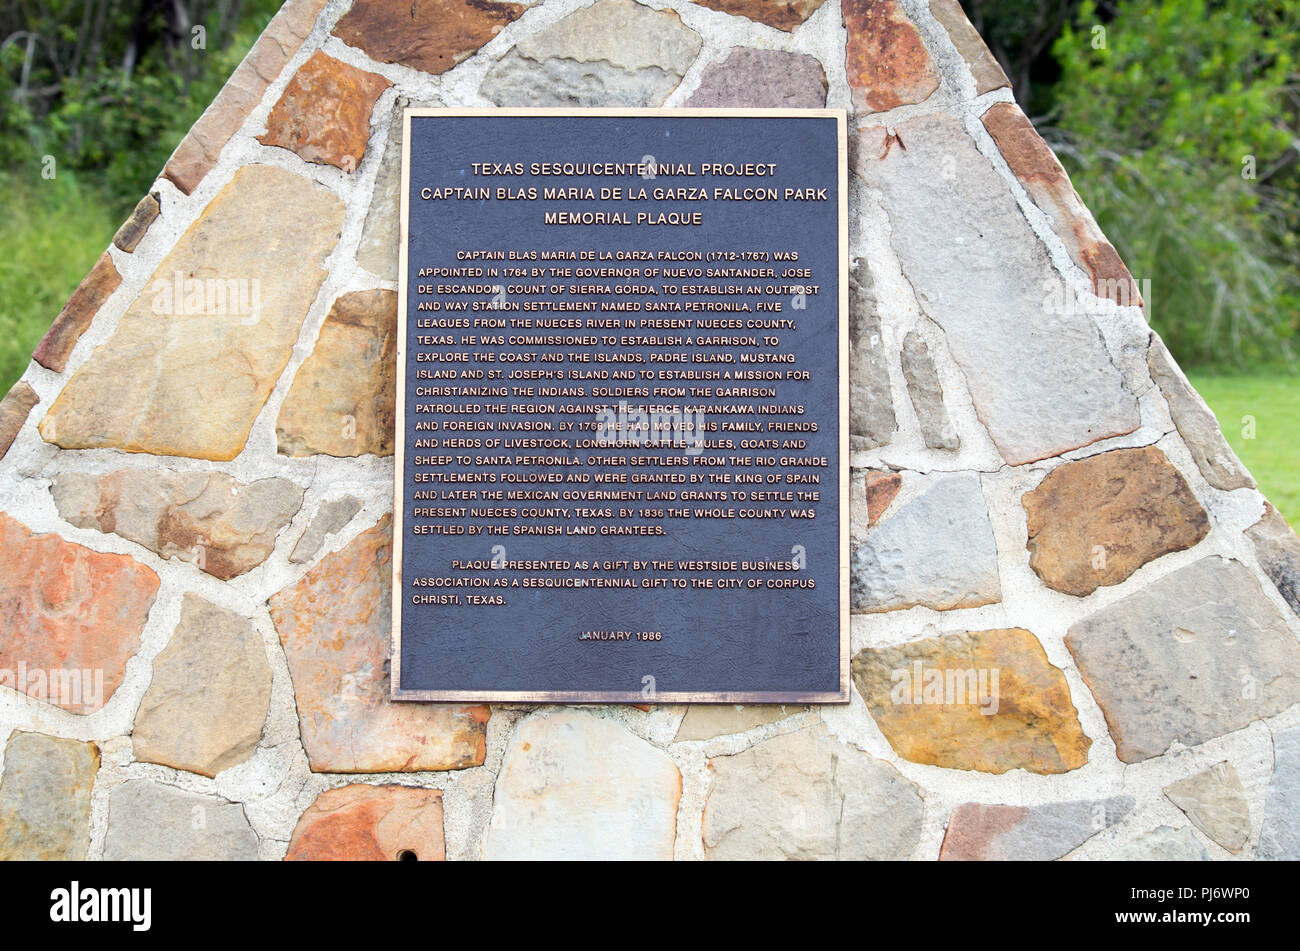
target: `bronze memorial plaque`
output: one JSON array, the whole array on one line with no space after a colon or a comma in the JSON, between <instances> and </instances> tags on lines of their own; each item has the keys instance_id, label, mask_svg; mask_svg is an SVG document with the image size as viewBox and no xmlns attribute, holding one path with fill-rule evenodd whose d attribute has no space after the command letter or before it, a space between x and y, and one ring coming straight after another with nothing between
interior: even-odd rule
<instances>
[{"instance_id":1,"label":"bronze memorial plaque","mask_svg":"<svg viewBox=\"0 0 1300 951\"><path fill-rule=\"evenodd\" d=\"M849 698L847 209L845 112L839 110L410 109L404 125L395 491L392 685L395 700L606 702L847 702Z\"/></svg>"}]
</instances>

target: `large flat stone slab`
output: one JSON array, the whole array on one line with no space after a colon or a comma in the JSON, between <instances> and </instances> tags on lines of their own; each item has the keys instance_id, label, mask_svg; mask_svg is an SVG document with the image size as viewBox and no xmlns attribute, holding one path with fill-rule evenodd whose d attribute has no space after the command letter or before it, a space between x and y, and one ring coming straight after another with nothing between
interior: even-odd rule
<instances>
[{"instance_id":1,"label":"large flat stone slab","mask_svg":"<svg viewBox=\"0 0 1300 951\"><path fill-rule=\"evenodd\" d=\"M1211 555L1173 573L1071 626L1065 640L1082 676L1103 711L1120 759L1129 764L1163 754L1175 741L1191 747L1284 710L1300 700L1300 645L1251 572L1238 562Z\"/></svg>"},{"instance_id":2,"label":"large flat stone slab","mask_svg":"<svg viewBox=\"0 0 1300 951\"><path fill-rule=\"evenodd\" d=\"M81 861L85 859L89 843L89 822L92 790L100 762L99 748L93 743L15 731L5 746L3 778L0 782L0 861Z\"/></svg>"},{"instance_id":3,"label":"large flat stone slab","mask_svg":"<svg viewBox=\"0 0 1300 951\"><path fill-rule=\"evenodd\" d=\"M322 264L339 237L344 205L332 192L298 175L267 165L247 165L222 189L158 267L142 294L128 307L112 337L99 347L71 379L39 426L44 440L67 449L114 448L128 451L219 460L231 460L242 450L252 425L288 361L307 312L326 274Z\"/></svg>"},{"instance_id":4,"label":"large flat stone slab","mask_svg":"<svg viewBox=\"0 0 1300 951\"><path fill-rule=\"evenodd\" d=\"M1140 423L1137 403L1111 359L1094 321L1087 314L1050 312L1045 288L1060 286L1061 279L1004 181L956 119L944 116L924 116L897 123L892 138L881 126L860 130L853 153L854 170L870 186L880 189L892 231L892 245L925 313L943 328L951 354L964 375L978 414L1005 460L1014 465L1035 461L1136 429Z\"/></svg>"},{"instance_id":5,"label":"large flat stone slab","mask_svg":"<svg viewBox=\"0 0 1300 951\"><path fill-rule=\"evenodd\" d=\"M923 808L922 791L890 765L839 741L823 725L768 739L738 754L714 757L709 763L712 781L705 808L703 830L706 857L715 860L900 860L910 857L919 839Z\"/></svg>"},{"instance_id":6,"label":"large flat stone slab","mask_svg":"<svg viewBox=\"0 0 1300 951\"><path fill-rule=\"evenodd\" d=\"M1018 768L1047 774L1067 772L1085 765L1091 742L1083 732L1063 672L1050 664L1043 648L1033 634L1021 628L951 634L887 648L867 648L853 659L853 680L883 734L899 755L914 762L944 767L998 773Z\"/></svg>"},{"instance_id":7,"label":"large flat stone slab","mask_svg":"<svg viewBox=\"0 0 1300 951\"><path fill-rule=\"evenodd\" d=\"M386 515L379 524L358 536L345 548L326 557L301 579L270 598L270 612L286 654L295 693L302 739L312 770L319 772L376 772L460 769L483 764L489 711L485 706L390 701L389 656L392 615L392 518Z\"/></svg>"},{"instance_id":8,"label":"large flat stone slab","mask_svg":"<svg viewBox=\"0 0 1300 951\"><path fill-rule=\"evenodd\" d=\"M574 710L556 709L534 715L519 725L508 746L496 784L492 817L481 853L485 860L672 860L676 832L676 812L681 793L681 773L667 755L615 723Z\"/></svg>"},{"instance_id":9,"label":"large flat stone slab","mask_svg":"<svg viewBox=\"0 0 1300 951\"><path fill-rule=\"evenodd\" d=\"M109 701L123 680L126 663L140 647L140 637L161 582L155 573L128 556L96 552L52 534L34 535L22 524L0 512L0 672L0 684L82 715L94 712Z\"/></svg>"},{"instance_id":10,"label":"large flat stone slab","mask_svg":"<svg viewBox=\"0 0 1300 951\"><path fill-rule=\"evenodd\" d=\"M270 703L272 676L261 637L249 620L190 593L184 596L180 621L167 646L155 659L153 677L136 716L132 740L135 759L171 766L210 777L249 758L260 740Z\"/></svg>"}]
</instances>

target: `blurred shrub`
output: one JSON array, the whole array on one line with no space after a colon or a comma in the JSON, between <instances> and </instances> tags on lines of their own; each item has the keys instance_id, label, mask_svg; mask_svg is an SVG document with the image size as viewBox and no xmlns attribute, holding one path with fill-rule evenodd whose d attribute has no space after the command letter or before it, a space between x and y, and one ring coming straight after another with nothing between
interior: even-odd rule
<instances>
[{"instance_id":1,"label":"blurred shrub","mask_svg":"<svg viewBox=\"0 0 1300 951\"><path fill-rule=\"evenodd\" d=\"M1041 129L1069 169L1077 188L1137 278L1151 280L1150 320L1184 364L1267 363L1291 358L1290 340L1300 323L1300 265L1297 242L1300 208L1297 168L1296 56L1300 49L1300 2L1262 4L1254 0L1122 0L1111 22L1101 23L1092 2L1085 3L1052 48L1063 74L1054 89L1053 123Z\"/></svg>"}]
</instances>

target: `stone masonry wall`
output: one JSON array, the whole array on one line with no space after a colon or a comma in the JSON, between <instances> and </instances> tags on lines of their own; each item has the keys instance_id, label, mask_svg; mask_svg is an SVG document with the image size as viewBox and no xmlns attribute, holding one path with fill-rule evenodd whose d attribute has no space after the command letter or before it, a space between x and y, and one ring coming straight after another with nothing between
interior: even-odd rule
<instances>
[{"instance_id":1,"label":"stone masonry wall","mask_svg":"<svg viewBox=\"0 0 1300 951\"><path fill-rule=\"evenodd\" d=\"M1300 858L1300 542L1257 490L1142 314L1137 286L1014 101L1005 78L954 0L538 0L289 0L54 322L26 374L0 405L0 857L141 858L725 858ZM851 116L852 703L825 707L399 705L387 701L400 111L404 105L830 106ZM899 675L969 671L982 707ZM184 280L230 282L225 304L187 300Z\"/></svg>"}]
</instances>

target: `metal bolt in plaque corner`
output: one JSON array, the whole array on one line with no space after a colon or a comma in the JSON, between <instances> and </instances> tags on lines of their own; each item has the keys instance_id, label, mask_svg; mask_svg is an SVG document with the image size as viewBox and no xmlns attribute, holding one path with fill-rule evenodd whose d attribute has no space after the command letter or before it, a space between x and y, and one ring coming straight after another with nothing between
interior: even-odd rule
<instances>
[{"instance_id":1,"label":"metal bolt in plaque corner","mask_svg":"<svg viewBox=\"0 0 1300 951\"><path fill-rule=\"evenodd\" d=\"M510 702L848 702L848 393L846 116L842 110L564 110L408 109L404 116L395 481L392 695L397 700Z\"/></svg>"}]
</instances>

